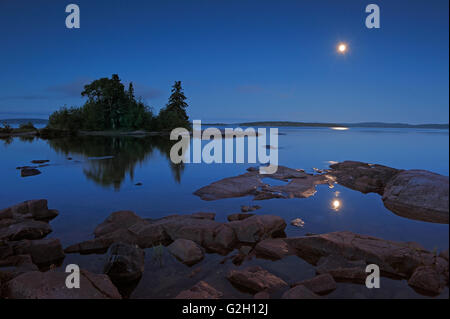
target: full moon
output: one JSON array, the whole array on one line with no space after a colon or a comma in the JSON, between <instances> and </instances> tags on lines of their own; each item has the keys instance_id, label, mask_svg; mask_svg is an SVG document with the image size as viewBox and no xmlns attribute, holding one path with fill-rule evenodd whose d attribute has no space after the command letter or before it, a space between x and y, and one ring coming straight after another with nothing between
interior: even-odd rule
<instances>
[{"instance_id":1,"label":"full moon","mask_svg":"<svg viewBox=\"0 0 450 319\"><path fill-rule=\"evenodd\" d=\"M342 54L344 54L347 50L347 45L343 43L340 43L338 46L338 52Z\"/></svg>"}]
</instances>

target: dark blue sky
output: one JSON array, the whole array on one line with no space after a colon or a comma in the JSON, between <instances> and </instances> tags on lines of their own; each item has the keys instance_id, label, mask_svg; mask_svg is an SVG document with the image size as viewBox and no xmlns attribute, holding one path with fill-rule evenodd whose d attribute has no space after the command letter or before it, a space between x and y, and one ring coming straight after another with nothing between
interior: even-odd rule
<instances>
[{"instance_id":1,"label":"dark blue sky","mask_svg":"<svg viewBox=\"0 0 450 319\"><path fill-rule=\"evenodd\" d=\"M0 0L0 118L35 117L45 118L63 104L82 106L81 89L88 81L118 73L124 82L134 81L137 92L157 111L166 103L173 80L183 81L191 119L227 122L254 120L322 121L345 122L375 121L421 123L448 123L449 113L449 4L447 0L383 0L281 1L215 0L101 1L95 0L47 1ZM381 11L381 29L366 29L365 24L365 6L371 3L379 4ZM81 10L81 28L69 30L65 26L65 6L70 3L77 3ZM348 42L351 51L344 56L337 54L335 48L339 41Z\"/></svg>"}]
</instances>

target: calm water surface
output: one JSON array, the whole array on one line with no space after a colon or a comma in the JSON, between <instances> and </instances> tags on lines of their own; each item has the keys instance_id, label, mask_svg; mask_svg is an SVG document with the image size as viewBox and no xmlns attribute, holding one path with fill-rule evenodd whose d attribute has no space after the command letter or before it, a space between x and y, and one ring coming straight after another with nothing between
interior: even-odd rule
<instances>
[{"instance_id":1,"label":"calm water surface","mask_svg":"<svg viewBox=\"0 0 450 319\"><path fill-rule=\"evenodd\" d=\"M113 211L132 210L144 218L157 218L172 214L184 214L202 211L215 212L219 221L225 221L228 214L239 212L241 205L259 204L263 207L257 214L274 214L285 218L287 224L286 233L290 236L346 230L393 240L418 242L428 249L449 249L449 226L416 221L397 216L384 207L379 194L363 194L337 185L333 188L323 185L319 186L316 195L307 199L277 199L255 202L249 197L206 202L191 194L197 189L219 179L244 173L251 164L196 164L174 165L167 159L171 144L161 138L111 137L85 137L48 140L15 138L0 140L0 174L2 181L0 192L0 209L30 199L47 198L50 207L60 210L60 215L51 222L53 230L49 237L59 238L64 246L92 238L92 230ZM449 176L449 135L447 130L403 129L350 129L346 131L338 131L326 128L280 128L279 143L279 161L281 165L313 172L312 168L327 168L331 161L355 160L406 169L424 169ZM191 268L182 265L164 251L161 258L155 258L153 249L147 249L146 273L130 296L136 298L158 298L173 297L181 290L191 286L200 280L205 280L224 292L226 297L251 297L246 293L237 291L224 278L228 270L235 267L230 261L220 264L224 257L214 254L208 255L205 260ZM423 297L407 286L406 282L382 278L382 289L369 290L363 286L343 284L328 297L371 298L406 298ZM258 259L242 265L258 264L289 282L310 278L314 275L314 268L297 257L290 257L276 262ZM81 267L101 273L105 255L68 255L64 263L78 263ZM18 166L31 165L30 160L50 159L50 166L40 168L43 174L21 179ZM304 228L295 228L288 223L297 216L305 221ZM331 204L337 196L342 204L339 210L333 210ZM198 273L190 277L192 270L198 268ZM448 297L448 289L440 296Z\"/></svg>"}]
</instances>

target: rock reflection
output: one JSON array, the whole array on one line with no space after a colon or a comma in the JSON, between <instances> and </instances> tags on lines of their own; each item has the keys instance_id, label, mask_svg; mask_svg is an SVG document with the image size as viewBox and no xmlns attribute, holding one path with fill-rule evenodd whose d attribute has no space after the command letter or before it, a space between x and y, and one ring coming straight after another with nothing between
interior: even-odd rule
<instances>
[{"instance_id":1,"label":"rock reflection","mask_svg":"<svg viewBox=\"0 0 450 319\"><path fill-rule=\"evenodd\" d=\"M62 154L67 157L76 153L85 157L83 171L86 177L99 185L106 187L113 187L116 191L120 189L127 175L133 180L136 166L148 160L156 150L166 157L170 166L174 179L177 183L181 183L181 178L184 167L184 163L175 164L170 161L170 150L172 145L176 142L162 137L141 137L123 136L119 137L99 136L80 136L57 139L51 139L47 142L55 151Z\"/></svg>"}]
</instances>

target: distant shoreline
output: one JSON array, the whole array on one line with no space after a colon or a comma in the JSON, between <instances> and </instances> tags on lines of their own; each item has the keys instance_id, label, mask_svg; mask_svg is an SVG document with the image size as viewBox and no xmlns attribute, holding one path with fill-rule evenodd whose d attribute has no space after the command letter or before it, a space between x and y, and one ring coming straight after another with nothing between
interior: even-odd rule
<instances>
[{"instance_id":1,"label":"distant shoreline","mask_svg":"<svg viewBox=\"0 0 450 319\"><path fill-rule=\"evenodd\" d=\"M367 128L410 128L433 129L449 129L449 124L416 124L394 123L373 122L353 123L325 123L303 122L277 121L263 121L259 122L253 122L233 123L229 124L225 123L212 123L204 124L202 125L217 126L261 126L284 127L342 127Z\"/></svg>"},{"instance_id":2,"label":"distant shoreline","mask_svg":"<svg viewBox=\"0 0 450 319\"><path fill-rule=\"evenodd\" d=\"M228 123L202 123L203 125L212 126L227 126L234 127L238 126L249 127L326 127L368 128L405 128L428 129L436 129L449 130L449 124L418 124L396 123L372 122L350 123L334 123L306 122L284 121L256 121L254 122ZM29 119L21 118L19 119L0 119L0 124L4 123L9 124L21 124L31 122L36 125L47 125L49 120L41 119ZM149 132L139 131L138 135L145 135L150 133L150 135L156 135L160 132ZM105 135L118 135L111 132L109 132ZM97 133L91 135L101 135L102 131ZM123 132L119 132L119 135L127 135ZM135 132L129 132L133 136ZM85 134L88 132L82 132Z\"/></svg>"}]
</instances>

